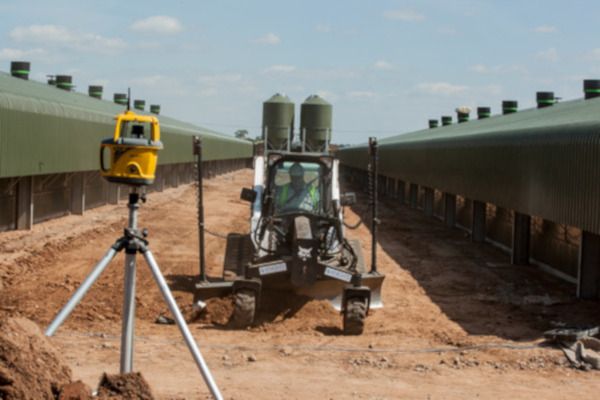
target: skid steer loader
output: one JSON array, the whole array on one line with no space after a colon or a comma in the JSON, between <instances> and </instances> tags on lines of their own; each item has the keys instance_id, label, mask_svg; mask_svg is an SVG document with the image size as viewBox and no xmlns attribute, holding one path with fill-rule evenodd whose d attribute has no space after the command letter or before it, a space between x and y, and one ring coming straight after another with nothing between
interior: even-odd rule
<instances>
[{"instance_id":1,"label":"skid steer loader","mask_svg":"<svg viewBox=\"0 0 600 400\"><path fill-rule=\"evenodd\" d=\"M354 193L341 194L339 182L339 161L329 152L332 106L319 96L311 96L301 106L300 141L292 143L294 105L287 97L277 94L263 104L263 128L264 152L254 157L254 184L252 189L242 189L242 199L251 202L250 234L228 234L223 273L223 283L208 283L205 277L197 286L199 292L219 286L232 289L235 296L233 322L240 327L251 325L260 307L261 293L272 288L292 289L295 293L329 301L343 316L343 330L345 334L359 334L363 332L366 317L370 309L381 307L381 286L385 275L377 273L375 260L368 273L358 240L345 237L342 207L353 204L356 200Z\"/></svg>"}]
</instances>

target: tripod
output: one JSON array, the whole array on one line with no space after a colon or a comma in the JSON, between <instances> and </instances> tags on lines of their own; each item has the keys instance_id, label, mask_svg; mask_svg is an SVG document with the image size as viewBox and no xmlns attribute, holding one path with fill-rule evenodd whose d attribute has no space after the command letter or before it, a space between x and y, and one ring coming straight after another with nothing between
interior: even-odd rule
<instances>
[{"instance_id":1,"label":"tripod","mask_svg":"<svg viewBox=\"0 0 600 400\"><path fill-rule=\"evenodd\" d=\"M129 196L129 225L124 231L124 236L118 239L111 247L45 331L47 337L52 337L57 330L118 252L124 249L126 253L125 266L123 308L121 340L120 373L131 372L133 367L133 350L134 328L136 253L140 252L144 257L166 302L189 349L206 383L214 398L220 400L222 397L181 313L159 268L148 246L148 241L143 237L148 233L137 228L137 211L141 206L138 202L140 198L136 187L132 186L132 190ZM142 201L145 201L145 195L142 195Z\"/></svg>"}]
</instances>

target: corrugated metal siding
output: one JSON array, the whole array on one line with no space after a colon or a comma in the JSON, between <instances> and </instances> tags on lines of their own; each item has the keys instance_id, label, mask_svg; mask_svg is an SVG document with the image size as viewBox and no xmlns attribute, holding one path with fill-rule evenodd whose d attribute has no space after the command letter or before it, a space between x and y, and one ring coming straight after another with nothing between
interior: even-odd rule
<instances>
[{"instance_id":1,"label":"corrugated metal siding","mask_svg":"<svg viewBox=\"0 0 600 400\"><path fill-rule=\"evenodd\" d=\"M197 135L201 135L202 139L203 161L240 158L251 158L253 155L253 145L250 141L245 141L216 134L212 132L203 130L199 128L193 129L193 126L185 125L182 126L176 125L176 121L169 118L158 117L161 125L161 140L164 145L164 149L159 152L159 164L164 164L184 162L193 162L194 158L192 150L192 136Z\"/></svg>"},{"instance_id":2,"label":"corrugated metal siding","mask_svg":"<svg viewBox=\"0 0 600 400\"><path fill-rule=\"evenodd\" d=\"M501 207L578 227L591 232L600 233L600 186L600 101L594 99L569 102L542 109L538 109L461 124L416 132L379 141L380 168L380 174L470 198L495 204ZM363 170L368 163L367 144L351 148L341 149L339 153L342 163Z\"/></svg>"},{"instance_id":3,"label":"corrugated metal siding","mask_svg":"<svg viewBox=\"0 0 600 400\"><path fill-rule=\"evenodd\" d=\"M34 219L34 223L38 223L50 219L69 214L69 208L64 206L70 204L71 193L68 174L53 174L51 175L40 175L34 181L34 197L33 201L35 205Z\"/></svg>"},{"instance_id":4,"label":"corrugated metal siding","mask_svg":"<svg viewBox=\"0 0 600 400\"><path fill-rule=\"evenodd\" d=\"M93 170L98 169L99 145L102 139L113 136L114 130L114 116L125 111L124 107L110 101L94 99L85 94L65 91L42 83L17 79L7 74L0 73L0 178L9 177ZM161 127L161 139L166 147L159 153L159 164L194 162L191 136L200 134L203 138L203 160L215 160L253 157L253 143L227 136L164 116L158 116ZM139 112L146 115L150 113Z\"/></svg>"},{"instance_id":5,"label":"corrugated metal siding","mask_svg":"<svg viewBox=\"0 0 600 400\"><path fill-rule=\"evenodd\" d=\"M109 125L96 122L83 121L50 115L3 109L0 112L0 177L22 176L98 169L98 154L100 141L107 136Z\"/></svg>"}]
</instances>

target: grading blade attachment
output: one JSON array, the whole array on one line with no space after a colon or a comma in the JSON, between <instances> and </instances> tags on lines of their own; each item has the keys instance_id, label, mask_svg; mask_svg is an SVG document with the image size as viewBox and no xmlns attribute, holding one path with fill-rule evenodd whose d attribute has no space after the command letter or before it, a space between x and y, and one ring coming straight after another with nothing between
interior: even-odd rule
<instances>
[{"instance_id":1,"label":"grading blade attachment","mask_svg":"<svg viewBox=\"0 0 600 400\"><path fill-rule=\"evenodd\" d=\"M295 287L294 291L299 294L322 300L327 300L336 310L341 311L343 294L344 288L349 285L344 282L336 280L321 280L311 287ZM385 275L376 273L363 273L361 276L363 286L368 286L371 290L371 297L370 308L382 308L383 304L381 298L381 288Z\"/></svg>"}]
</instances>

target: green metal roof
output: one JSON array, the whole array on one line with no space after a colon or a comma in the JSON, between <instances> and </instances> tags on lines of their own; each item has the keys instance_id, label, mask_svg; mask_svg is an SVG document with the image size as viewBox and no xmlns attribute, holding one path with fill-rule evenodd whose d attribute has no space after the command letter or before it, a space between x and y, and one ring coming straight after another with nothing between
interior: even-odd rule
<instances>
[{"instance_id":1,"label":"green metal roof","mask_svg":"<svg viewBox=\"0 0 600 400\"><path fill-rule=\"evenodd\" d=\"M600 234L600 156L600 98L585 100L574 100L539 109L532 109L449 126L419 131L379 140L380 174L474 199L492 203L505 208L582 228ZM369 161L366 144L340 150L339 154L342 164L364 169Z\"/></svg>"},{"instance_id":2,"label":"green metal roof","mask_svg":"<svg viewBox=\"0 0 600 400\"><path fill-rule=\"evenodd\" d=\"M390 137L380 140L380 144L403 142L402 143L434 140L441 139L460 138L472 136L499 135L519 135L526 130L542 130L549 126L559 126L566 128L573 124L577 125L589 123L597 124L600 119L599 113L600 109L600 98L586 100L580 99L556 104L551 107L529 109L514 113L503 115L497 115L487 118L470 121L466 123L459 123L439 128L427 129Z\"/></svg>"},{"instance_id":3,"label":"green metal roof","mask_svg":"<svg viewBox=\"0 0 600 400\"><path fill-rule=\"evenodd\" d=\"M62 90L47 84L15 78L5 73L0 73L0 178L44 174L92 170L98 169L99 148L101 140L114 134L114 116L125 111L124 106L110 101L93 98L86 94ZM191 135L201 135L203 140L203 160L209 160L253 157L252 143L163 116L157 116L161 126L161 139L165 148L159 152L159 164L167 164L194 161ZM140 114L151 115L137 110Z\"/></svg>"}]
</instances>

